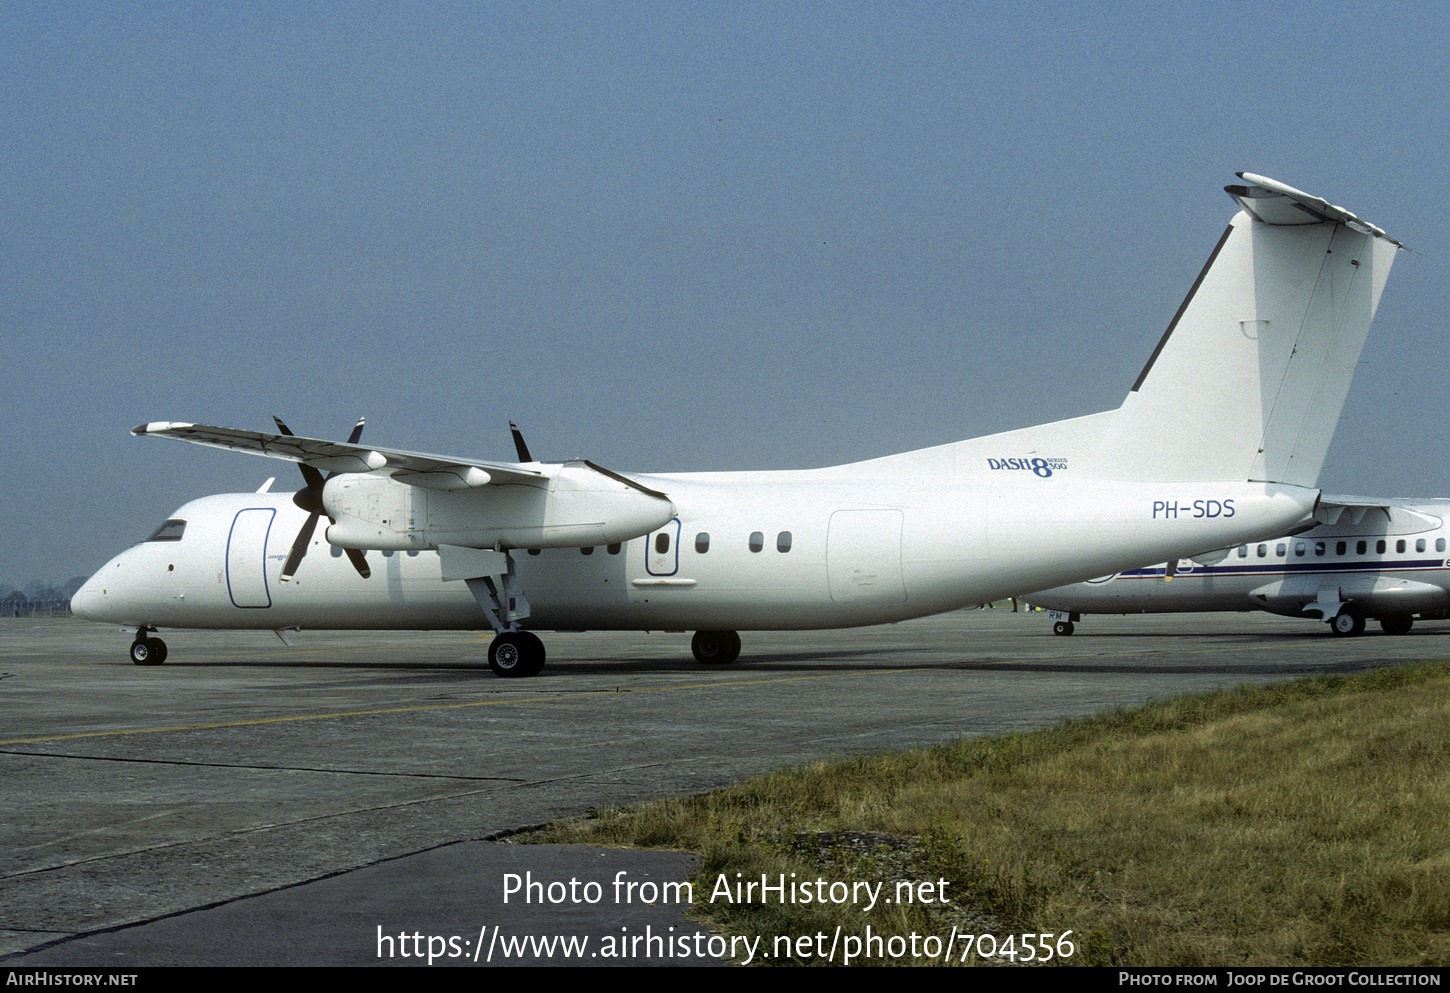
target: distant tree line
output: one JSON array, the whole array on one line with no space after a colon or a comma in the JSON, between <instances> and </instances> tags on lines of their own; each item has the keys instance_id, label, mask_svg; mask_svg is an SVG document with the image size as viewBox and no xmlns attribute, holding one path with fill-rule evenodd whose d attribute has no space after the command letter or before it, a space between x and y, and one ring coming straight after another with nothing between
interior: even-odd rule
<instances>
[{"instance_id":1,"label":"distant tree line","mask_svg":"<svg viewBox=\"0 0 1450 993\"><path fill-rule=\"evenodd\" d=\"M0 598L0 617L51 616L69 616L71 596L84 584L86 576L73 577L58 587L44 580L36 580L27 584L23 590L10 583L0 583L0 590L9 590L7 594Z\"/></svg>"}]
</instances>

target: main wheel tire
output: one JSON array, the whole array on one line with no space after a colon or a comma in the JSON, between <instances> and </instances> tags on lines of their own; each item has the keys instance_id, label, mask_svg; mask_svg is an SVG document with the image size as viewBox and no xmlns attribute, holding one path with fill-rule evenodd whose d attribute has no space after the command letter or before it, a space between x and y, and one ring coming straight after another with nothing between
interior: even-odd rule
<instances>
[{"instance_id":1,"label":"main wheel tire","mask_svg":"<svg viewBox=\"0 0 1450 993\"><path fill-rule=\"evenodd\" d=\"M1350 604L1346 604L1330 622L1331 629L1336 636L1356 636L1362 633L1365 627L1365 619L1359 609Z\"/></svg>"},{"instance_id":2,"label":"main wheel tire","mask_svg":"<svg viewBox=\"0 0 1450 993\"><path fill-rule=\"evenodd\" d=\"M1071 636L1074 632L1075 628L1073 622L1059 621L1054 623L1053 628L1054 634L1058 636Z\"/></svg>"},{"instance_id":3,"label":"main wheel tire","mask_svg":"<svg viewBox=\"0 0 1450 993\"><path fill-rule=\"evenodd\" d=\"M507 678L536 676L545 665L545 654L542 642L536 635L526 631L512 631L498 634L488 648L488 664L496 675Z\"/></svg>"},{"instance_id":4,"label":"main wheel tire","mask_svg":"<svg viewBox=\"0 0 1450 993\"><path fill-rule=\"evenodd\" d=\"M541 639L533 633L528 631L519 631L518 634L522 642L526 643L526 665L523 675L530 677L538 675L545 666L546 658L545 648Z\"/></svg>"},{"instance_id":5,"label":"main wheel tire","mask_svg":"<svg viewBox=\"0 0 1450 993\"><path fill-rule=\"evenodd\" d=\"M692 653L699 663L713 665L723 665L733 663L740 655L741 643L738 633L731 631L698 631L692 638Z\"/></svg>"},{"instance_id":6,"label":"main wheel tire","mask_svg":"<svg viewBox=\"0 0 1450 993\"><path fill-rule=\"evenodd\" d=\"M1407 634L1412 629L1413 619L1412 615L1389 615L1381 618L1379 622L1382 629L1386 634L1395 635Z\"/></svg>"},{"instance_id":7,"label":"main wheel tire","mask_svg":"<svg viewBox=\"0 0 1450 993\"><path fill-rule=\"evenodd\" d=\"M130 658L134 665L159 665L164 663L167 655L167 650L164 641L155 637L151 637L134 641L130 648Z\"/></svg>"}]
</instances>

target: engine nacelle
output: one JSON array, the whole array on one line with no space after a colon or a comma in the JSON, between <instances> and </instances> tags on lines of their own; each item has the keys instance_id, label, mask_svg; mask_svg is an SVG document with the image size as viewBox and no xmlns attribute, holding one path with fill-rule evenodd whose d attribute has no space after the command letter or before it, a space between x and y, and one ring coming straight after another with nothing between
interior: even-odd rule
<instances>
[{"instance_id":1,"label":"engine nacelle","mask_svg":"<svg viewBox=\"0 0 1450 993\"><path fill-rule=\"evenodd\" d=\"M1309 574L1292 576L1255 589L1250 595L1259 609L1286 616L1318 616L1325 612L1315 604L1326 604L1335 609L1342 603L1352 601L1368 616L1375 617L1387 614L1413 614L1447 607L1447 592L1438 586L1393 576L1375 575L1346 576L1327 574Z\"/></svg>"},{"instance_id":2,"label":"engine nacelle","mask_svg":"<svg viewBox=\"0 0 1450 993\"><path fill-rule=\"evenodd\" d=\"M581 464L550 466L540 485L497 483L472 488L442 489L406 484L383 474L342 474L327 481L323 494L324 508L335 523L325 531L330 544L358 549L423 550L445 545L493 549L597 546L618 543L659 530L675 516L675 507L667 497L648 493Z\"/></svg>"}]
</instances>

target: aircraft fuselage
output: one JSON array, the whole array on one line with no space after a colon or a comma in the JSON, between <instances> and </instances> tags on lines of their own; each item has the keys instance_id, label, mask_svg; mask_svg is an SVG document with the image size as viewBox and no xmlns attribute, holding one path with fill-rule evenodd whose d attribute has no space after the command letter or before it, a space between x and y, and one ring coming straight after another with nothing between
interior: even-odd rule
<instances>
[{"instance_id":1,"label":"aircraft fuselage","mask_svg":"<svg viewBox=\"0 0 1450 993\"><path fill-rule=\"evenodd\" d=\"M1257 539L1308 519L1317 493L1302 488L1251 484L1176 485L1174 502L1231 508L1231 514L1164 516L1159 488L1078 481L1070 487L1045 478L1035 495L1016 487L918 486L893 501L880 480L811 480L809 472L638 476L669 488L678 512L661 530L620 543L582 548L514 549L513 554L532 612L522 626L537 629L802 629L870 625L932 614L1013 594L1031 577L1076 578L1129 561L1150 562L1170 549ZM210 628L487 628L487 622L464 582L442 580L438 553L431 550L368 552L373 577L364 580L320 534L294 579L280 582L281 566L306 515L285 493L222 494L193 501L171 516L186 523L178 540L148 540L124 552L100 570L72 600L77 616L140 626Z\"/></svg>"}]
</instances>

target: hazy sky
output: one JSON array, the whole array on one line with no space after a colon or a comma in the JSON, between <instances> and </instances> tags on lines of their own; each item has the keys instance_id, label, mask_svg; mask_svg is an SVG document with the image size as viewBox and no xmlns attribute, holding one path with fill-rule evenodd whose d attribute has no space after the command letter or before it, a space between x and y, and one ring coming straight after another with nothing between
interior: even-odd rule
<instances>
[{"instance_id":1,"label":"hazy sky","mask_svg":"<svg viewBox=\"0 0 1450 993\"><path fill-rule=\"evenodd\" d=\"M807 467L871 457L1118 406L1235 208L1221 189L1241 169L1271 176L1353 210L1418 251L1397 261L1321 482L1334 493L1448 495L1443 429L1450 355L1444 344L1450 14L1436 4L588 3L8 3L1 6L0 312L4 322L8 518L0 542L0 580L61 579L93 571L188 500L211 492L300 487L294 466L127 434L139 422L178 419L266 430L276 412L299 433L342 438L360 413L378 445L512 460L508 420L518 421L538 458L584 457L623 470Z\"/></svg>"}]
</instances>

